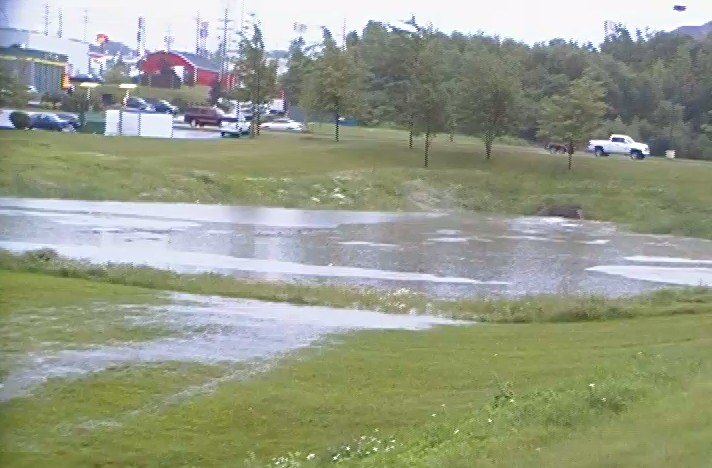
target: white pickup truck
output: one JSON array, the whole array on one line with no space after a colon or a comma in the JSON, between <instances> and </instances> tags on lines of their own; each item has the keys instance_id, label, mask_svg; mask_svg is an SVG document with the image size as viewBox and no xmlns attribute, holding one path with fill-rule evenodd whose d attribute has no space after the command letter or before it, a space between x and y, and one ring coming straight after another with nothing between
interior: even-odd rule
<instances>
[{"instance_id":1,"label":"white pickup truck","mask_svg":"<svg viewBox=\"0 0 712 468\"><path fill-rule=\"evenodd\" d=\"M630 137L626 135L614 134L607 140L590 140L587 151L594 153L597 156L607 156L611 154L623 154L628 155L633 159L643 159L651 154L647 144L636 142Z\"/></svg>"},{"instance_id":2,"label":"white pickup truck","mask_svg":"<svg viewBox=\"0 0 712 468\"><path fill-rule=\"evenodd\" d=\"M241 116L229 116L221 118L220 131L221 137L230 136L239 137L250 134L250 122Z\"/></svg>"}]
</instances>

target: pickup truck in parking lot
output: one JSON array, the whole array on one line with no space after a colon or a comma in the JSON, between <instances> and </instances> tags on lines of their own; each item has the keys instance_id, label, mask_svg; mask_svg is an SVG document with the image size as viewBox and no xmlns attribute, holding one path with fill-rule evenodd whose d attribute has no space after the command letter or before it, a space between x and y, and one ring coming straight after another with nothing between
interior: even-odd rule
<instances>
[{"instance_id":1,"label":"pickup truck in parking lot","mask_svg":"<svg viewBox=\"0 0 712 468\"><path fill-rule=\"evenodd\" d=\"M623 154L628 155L633 159L643 159L651 154L647 144L636 142L630 137L626 135L612 134L608 140L590 140L588 146L588 151L594 153L597 157L606 156L613 154Z\"/></svg>"},{"instance_id":2,"label":"pickup truck in parking lot","mask_svg":"<svg viewBox=\"0 0 712 468\"><path fill-rule=\"evenodd\" d=\"M235 137L239 137L250 134L250 122L243 117L223 117L220 126L220 133L222 137L228 136Z\"/></svg>"}]
</instances>

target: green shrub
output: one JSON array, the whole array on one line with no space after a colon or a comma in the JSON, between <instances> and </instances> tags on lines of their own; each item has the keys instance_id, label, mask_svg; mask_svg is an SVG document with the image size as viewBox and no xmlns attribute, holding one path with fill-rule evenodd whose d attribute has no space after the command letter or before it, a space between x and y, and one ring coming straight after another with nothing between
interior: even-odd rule
<instances>
[{"instance_id":1,"label":"green shrub","mask_svg":"<svg viewBox=\"0 0 712 468\"><path fill-rule=\"evenodd\" d=\"M19 111L15 111L10 114L10 119L14 127L21 130L26 129L30 127L30 116L25 112Z\"/></svg>"}]
</instances>

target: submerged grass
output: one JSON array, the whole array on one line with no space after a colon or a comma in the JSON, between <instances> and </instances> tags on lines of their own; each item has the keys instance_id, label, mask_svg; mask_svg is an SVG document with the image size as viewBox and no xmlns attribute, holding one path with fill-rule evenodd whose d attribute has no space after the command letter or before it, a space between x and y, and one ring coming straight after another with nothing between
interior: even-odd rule
<instances>
[{"instance_id":1,"label":"submerged grass","mask_svg":"<svg viewBox=\"0 0 712 468\"><path fill-rule=\"evenodd\" d=\"M162 303L166 300L155 291L123 286L117 286L79 279L66 279L45 275L0 270L0 351L3 360L0 366L4 375L12 364L13 356L20 356L29 352L53 350L132 341L144 341L171 334L172 330L155 324L140 324L127 320L126 315L137 317L147 313L150 307Z\"/></svg>"},{"instance_id":2,"label":"submerged grass","mask_svg":"<svg viewBox=\"0 0 712 468\"><path fill-rule=\"evenodd\" d=\"M191 363L161 363L113 368L79 379L52 379L31 395L0 403L0 463L3 467L148 466L243 466L254 467L367 466L459 467L574 466L701 466L712 457L711 434L712 408L705 403L712 378L712 318L710 291L694 287L621 300L545 298L499 301L430 302L432 311L465 318L515 323L436 328L421 332L371 331L333 337L317 347L284 358L248 379L225 378L234 374L232 366L208 366ZM174 289L215 294L287 298L300 296L303 302L358 301L365 292L348 290L251 283L214 275L182 275L129 266L100 266L71 262L48 250L19 255L0 252L0 277L3 324L12 336L43 336L43 327L24 328L22 320L4 320L53 305L63 309L94 304L153 303L159 295L151 289ZM377 306L396 299L427 303L429 298L399 291L383 299L375 292L365 298ZM86 335L68 330L60 341L83 340ZM79 330L87 317L69 316Z\"/></svg>"},{"instance_id":3,"label":"submerged grass","mask_svg":"<svg viewBox=\"0 0 712 468\"><path fill-rule=\"evenodd\" d=\"M498 466L561 466L560 459L610 459L621 447L580 442L591 432L605 434L606 427L619 427L621 440L629 445L629 461L642 454L654 466L699 466L691 462L711 456L709 444L702 444L696 429L709 436L709 428L701 425L712 413L708 404L672 417L690 384L710 381L712 315L666 317L586 323L443 327L421 332L392 331L351 334L319 349L305 351L248 380L222 383L213 392L144 413L145 397L164 396L165 376L162 370L131 373L107 371L86 381L57 381L33 398L16 399L0 407L7 429L3 441L4 467L51 465L57 467L90 466L330 466L338 463L347 466ZM654 436L645 432L625 431L667 421L666 452L642 453ZM119 425L95 424L85 430L57 430L63 420L111 420L132 411ZM547 463L525 463L540 455L550 455ZM683 449L690 444L695 448L689 453ZM654 414L642 411L652 405ZM675 420L678 431L670 430Z\"/></svg>"},{"instance_id":4,"label":"submerged grass","mask_svg":"<svg viewBox=\"0 0 712 468\"><path fill-rule=\"evenodd\" d=\"M130 200L246 204L312 208L331 208L381 210L458 210L497 213L530 214L546 203L579 203L588 218L623 223L640 232L678 234L712 239L712 209L708 201L712 164L692 161L597 159L587 156L576 157L573 171L567 171L564 158L540 153L538 149L499 145L491 161L484 160L481 141L459 137L452 143L437 138L428 170L422 169L422 153L407 148L407 133L393 130L344 128L341 143L332 142L325 127L312 135L266 134L257 139L190 141L124 137L115 139L92 135L58 135L47 132L1 132L0 141L3 148L0 195L103 200Z\"/></svg>"},{"instance_id":5,"label":"submerged grass","mask_svg":"<svg viewBox=\"0 0 712 468\"><path fill-rule=\"evenodd\" d=\"M42 273L49 275L153 289L301 304L380 311L391 313L412 313L436 315L456 319L495 323L563 322L592 321L648 316L712 314L712 289L703 287L672 288L632 297L615 299L596 296L535 296L512 299L480 299L442 300L405 289L390 290L369 288L351 288L335 286L319 286L248 280L217 274L181 274L147 267L124 264L99 265L62 258L49 249L19 254L14 254L0 249L0 270Z\"/></svg>"}]
</instances>

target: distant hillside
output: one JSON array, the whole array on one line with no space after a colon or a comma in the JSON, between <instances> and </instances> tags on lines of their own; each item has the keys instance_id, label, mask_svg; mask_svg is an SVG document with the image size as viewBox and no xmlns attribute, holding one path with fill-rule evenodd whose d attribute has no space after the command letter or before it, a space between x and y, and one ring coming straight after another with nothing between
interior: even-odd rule
<instances>
[{"instance_id":1,"label":"distant hillside","mask_svg":"<svg viewBox=\"0 0 712 468\"><path fill-rule=\"evenodd\" d=\"M697 26L683 26L671 32L674 34L687 35L693 37L697 39L701 39L705 38L708 34L712 33L712 21L711 21L703 25Z\"/></svg>"}]
</instances>

